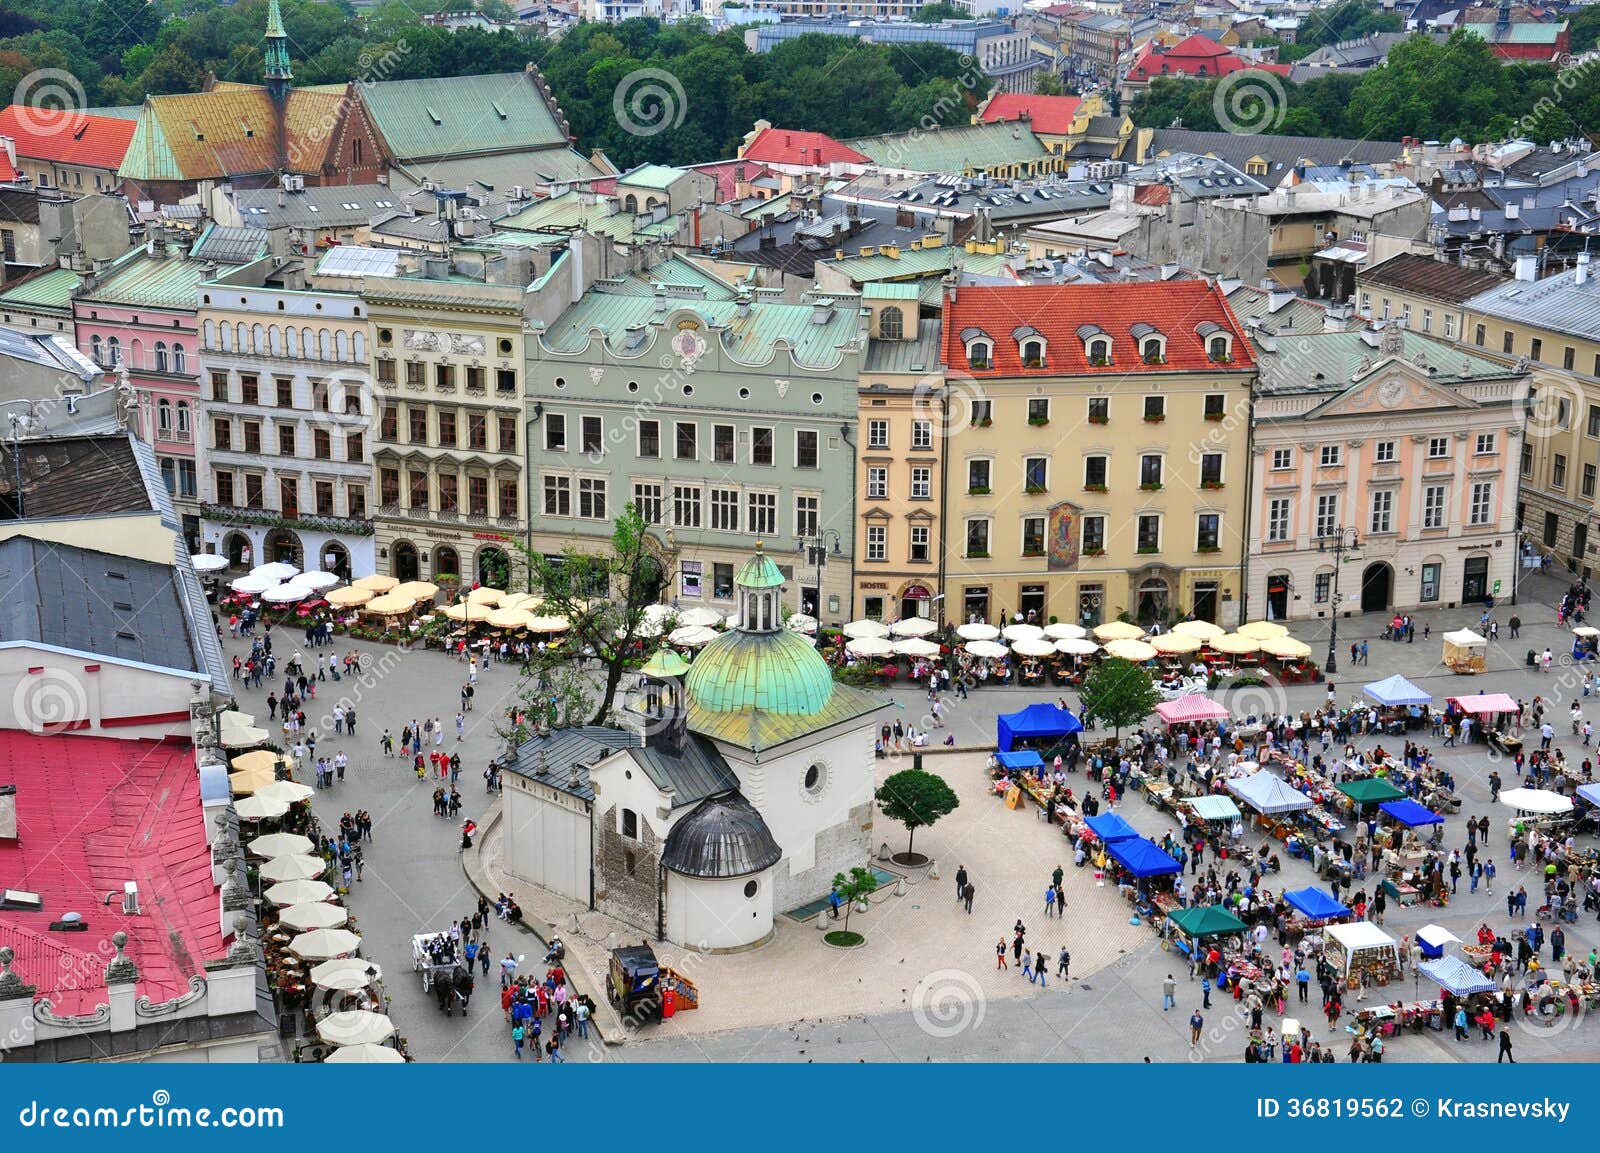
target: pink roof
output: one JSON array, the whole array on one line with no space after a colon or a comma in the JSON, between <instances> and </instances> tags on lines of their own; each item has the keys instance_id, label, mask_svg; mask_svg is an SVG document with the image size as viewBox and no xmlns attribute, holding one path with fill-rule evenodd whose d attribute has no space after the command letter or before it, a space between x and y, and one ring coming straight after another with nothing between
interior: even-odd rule
<instances>
[{"instance_id":1,"label":"pink roof","mask_svg":"<svg viewBox=\"0 0 1600 1153\"><path fill-rule=\"evenodd\" d=\"M757 162L741 158L690 165L688 169L709 175L717 181L717 203L725 203L736 197L737 174L741 169L746 182L772 175L771 170Z\"/></svg>"},{"instance_id":2,"label":"pink roof","mask_svg":"<svg viewBox=\"0 0 1600 1153\"><path fill-rule=\"evenodd\" d=\"M1075 96L1045 96L1009 93L996 94L980 115L983 122L1014 121L1027 117L1033 131L1054 135L1063 135L1069 132L1083 98Z\"/></svg>"},{"instance_id":3,"label":"pink roof","mask_svg":"<svg viewBox=\"0 0 1600 1153\"><path fill-rule=\"evenodd\" d=\"M1171 701L1163 701L1156 706L1156 711L1169 725L1173 724L1225 719L1231 715L1226 707L1202 694L1196 693L1183 696Z\"/></svg>"},{"instance_id":4,"label":"pink roof","mask_svg":"<svg viewBox=\"0 0 1600 1153\"><path fill-rule=\"evenodd\" d=\"M1234 55L1229 49L1203 36L1194 35L1163 51L1153 44L1141 54L1128 73L1128 80L1148 80L1163 76L1175 76L1180 73L1189 78L1223 76L1238 71L1257 69L1287 76L1290 66L1277 64L1259 64Z\"/></svg>"},{"instance_id":5,"label":"pink roof","mask_svg":"<svg viewBox=\"0 0 1600 1153\"><path fill-rule=\"evenodd\" d=\"M0 942L16 951L14 970L61 1014L81 1014L106 1001L103 969L115 957L110 937L120 929L129 935L126 956L139 967L138 993L160 1003L187 992L190 976L204 973L204 960L224 953L217 889L214 885L194 751L186 744L2 731L0 741L0 783L16 785L18 840L0 840L0 884L42 896L43 910L0 910ZM81 914L89 929L82 932L51 931L48 926L70 910ZM121 895L126 881L137 883L141 913L122 914Z\"/></svg>"},{"instance_id":6,"label":"pink roof","mask_svg":"<svg viewBox=\"0 0 1600 1153\"><path fill-rule=\"evenodd\" d=\"M1468 696L1447 698L1447 701L1454 704L1464 712L1471 714L1508 713L1518 711L1518 705L1512 697L1503 693L1485 693Z\"/></svg>"},{"instance_id":7,"label":"pink roof","mask_svg":"<svg viewBox=\"0 0 1600 1153\"><path fill-rule=\"evenodd\" d=\"M741 151L741 159L794 166L823 167L834 162L857 163L870 163L869 158L823 133L774 128L764 130Z\"/></svg>"}]
</instances>

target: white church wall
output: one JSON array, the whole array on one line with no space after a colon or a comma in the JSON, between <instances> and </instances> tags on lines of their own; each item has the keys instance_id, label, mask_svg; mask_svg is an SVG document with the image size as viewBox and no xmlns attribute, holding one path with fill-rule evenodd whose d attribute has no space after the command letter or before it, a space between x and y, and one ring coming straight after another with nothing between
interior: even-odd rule
<instances>
[{"instance_id":1,"label":"white church wall","mask_svg":"<svg viewBox=\"0 0 1600 1153\"><path fill-rule=\"evenodd\" d=\"M751 876L725 879L692 878L668 871L666 875L666 934L669 940L689 948L705 951L726 951L746 948L764 942L773 932L774 892L771 869Z\"/></svg>"},{"instance_id":2,"label":"white church wall","mask_svg":"<svg viewBox=\"0 0 1600 1153\"><path fill-rule=\"evenodd\" d=\"M589 902L589 816L582 800L508 772L504 774L502 846L508 872L576 901Z\"/></svg>"}]
</instances>

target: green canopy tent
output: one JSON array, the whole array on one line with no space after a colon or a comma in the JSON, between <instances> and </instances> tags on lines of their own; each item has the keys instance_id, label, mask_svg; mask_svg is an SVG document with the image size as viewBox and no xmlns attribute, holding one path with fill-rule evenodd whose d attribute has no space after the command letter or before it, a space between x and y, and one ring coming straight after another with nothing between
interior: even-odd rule
<instances>
[{"instance_id":1,"label":"green canopy tent","mask_svg":"<svg viewBox=\"0 0 1600 1153\"><path fill-rule=\"evenodd\" d=\"M1189 939L1196 941L1211 937L1246 933L1248 926L1223 906L1203 906L1177 909L1167 917L1176 930Z\"/></svg>"},{"instance_id":2,"label":"green canopy tent","mask_svg":"<svg viewBox=\"0 0 1600 1153\"><path fill-rule=\"evenodd\" d=\"M1349 798L1357 807L1403 799L1405 794L1387 781L1379 778L1370 778L1342 783L1338 787L1339 791Z\"/></svg>"}]
</instances>

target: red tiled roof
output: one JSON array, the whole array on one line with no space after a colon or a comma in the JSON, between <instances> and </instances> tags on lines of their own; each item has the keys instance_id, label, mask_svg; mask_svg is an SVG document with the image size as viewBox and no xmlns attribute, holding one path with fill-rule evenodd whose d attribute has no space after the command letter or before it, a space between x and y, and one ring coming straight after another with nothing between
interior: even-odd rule
<instances>
[{"instance_id":1,"label":"red tiled roof","mask_svg":"<svg viewBox=\"0 0 1600 1153\"><path fill-rule=\"evenodd\" d=\"M1135 191L1134 200L1136 204L1147 206L1163 206L1170 203L1170 187L1163 184L1139 185Z\"/></svg>"},{"instance_id":2,"label":"red tiled roof","mask_svg":"<svg viewBox=\"0 0 1600 1153\"><path fill-rule=\"evenodd\" d=\"M954 301L945 301L943 335L945 364L978 377L1100 375L1218 369L1206 353L1205 339L1195 330L1204 324L1217 325L1233 337L1231 370L1253 366L1248 339L1219 288L1202 280L1102 285L961 286ZM1166 362L1147 366L1138 354L1133 325L1147 324L1166 337ZM1047 345L1046 368L1023 368L1016 329L1029 325L1043 335ZM1113 341L1111 367L1090 366L1079 328L1086 325L1096 326ZM963 333L978 329L993 339L993 369L969 370Z\"/></svg>"},{"instance_id":3,"label":"red tiled roof","mask_svg":"<svg viewBox=\"0 0 1600 1153\"><path fill-rule=\"evenodd\" d=\"M0 151L0 183L13 183L19 179L20 173L12 164L8 155L4 151Z\"/></svg>"},{"instance_id":4,"label":"red tiled roof","mask_svg":"<svg viewBox=\"0 0 1600 1153\"><path fill-rule=\"evenodd\" d=\"M743 168L745 181L752 181L773 173L758 162L738 159L709 162L686 166L691 170L713 177L717 182L717 203L725 203L736 197L736 171Z\"/></svg>"},{"instance_id":5,"label":"red tiled roof","mask_svg":"<svg viewBox=\"0 0 1600 1153\"><path fill-rule=\"evenodd\" d=\"M777 164L819 167L835 162L870 163L869 158L821 132L794 131L775 127L766 129L741 150L741 159Z\"/></svg>"},{"instance_id":6,"label":"red tiled roof","mask_svg":"<svg viewBox=\"0 0 1600 1153\"><path fill-rule=\"evenodd\" d=\"M1074 96L1046 96L1003 93L995 96L984 109L981 118L983 122L1012 121L1027 116L1034 132L1063 136L1069 132L1078 109L1082 103L1082 98Z\"/></svg>"},{"instance_id":7,"label":"red tiled roof","mask_svg":"<svg viewBox=\"0 0 1600 1153\"><path fill-rule=\"evenodd\" d=\"M18 840L0 840L0 887L38 892L43 898L43 911L0 910L0 942L16 950L15 971L62 1014L86 1013L106 999L103 970L115 956L110 937L119 929L128 933L127 957L139 967L138 993L158 1003L186 993L190 976L203 973L203 959L224 953L217 890L213 883L194 749L182 744L69 735L36 735L12 730L0 732L0 783L16 785ZM50 932L49 925L71 910L81 914L89 929L82 932ZM122 886L131 879L138 885L140 913L126 916L121 910Z\"/></svg>"},{"instance_id":8,"label":"red tiled roof","mask_svg":"<svg viewBox=\"0 0 1600 1153\"><path fill-rule=\"evenodd\" d=\"M18 156L114 170L120 166L136 127L136 121L77 112L11 105L0 110L0 134L14 139Z\"/></svg>"},{"instance_id":9,"label":"red tiled roof","mask_svg":"<svg viewBox=\"0 0 1600 1153\"><path fill-rule=\"evenodd\" d=\"M1288 75L1289 65L1259 64L1245 60L1233 54L1225 47L1202 36L1195 35L1164 51L1158 51L1155 45L1148 47L1129 70L1128 79L1147 80L1181 73L1190 78L1198 77L1203 66L1207 77L1223 76L1238 71L1255 68L1281 75Z\"/></svg>"}]
</instances>

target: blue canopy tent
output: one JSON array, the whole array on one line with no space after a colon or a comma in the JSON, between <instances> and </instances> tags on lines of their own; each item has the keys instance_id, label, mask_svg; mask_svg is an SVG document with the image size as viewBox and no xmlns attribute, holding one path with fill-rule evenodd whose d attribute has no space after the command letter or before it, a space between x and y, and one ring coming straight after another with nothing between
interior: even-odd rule
<instances>
[{"instance_id":1,"label":"blue canopy tent","mask_svg":"<svg viewBox=\"0 0 1600 1153\"><path fill-rule=\"evenodd\" d=\"M1129 823L1115 813L1103 813L1086 819L1085 824L1102 842L1109 844L1113 842L1138 838L1139 834Z\"/></svg>"},{"instance_id":2,"label":"blue canopy tent","mask_svg":"<svg viewBox=\"0 0 1600 1153\"><path fill-rule=\"evenodd\" d=\"M1363 686L1363 692L1377 703L1387 706L1399 706L1422 705L1431 703L1431 695L1417 687L1403 676L1397 674L1382 680Z\"/></svg>"},{"instance_id":3,"label":"blue canopy tent","mask_svg":"<svg viewBox=\"0 0 1600 1153\"><path fill-rule=\"evenodd\" d=\"M1456 996L1466 996L1478 993L1492 993L1499 987L1481 972L1457 957L1443 956L1437 959L1420 963L1417 967L1417 972Z\"/></svg>"},{"instance_id":4,"label":"blue canopy tent","mask_svg":"<svg viewBox=\"0 0 1600 1153\"><path fill-rule=\"evenodd\" d=\"M1432 959L1442 957L1448 944L1460 944L1460 938L1448 930L1435 924L1430 924L1417 930L1415 938L1424 958Z\"/></svg>"},{"instance_id":5,"label":"blue canopy tent","mask_svg":"<svg viewBox=\"0 0 1600 1153\"><path fill-rule=\"evenodd\" d=\"M1017 740L1057 738L1082 731L1082 724L1071 712L1052 704L1040 702L1029 706L1016 713L1001 715L998 719L998 747L1001 752L1010 751Z\"/></svg>"},{"instance_id":6,"label":"blue canopy tent","mask_svg":"<svg viewBox=\"0 0 1600 1153\"><path fill-rule=\"evenodd\" d=\"M1145 878L1180 873L1182 868L1179 862L1150 840L1142 838L1131 838L1108 843L1105 850L1113 859L1136 878Z\"/></svg>"},{"instance_id":7,"label":"blue canopy tent","mask_svg":"<svg viewBox=\"0 0 1600 1153\"><path fill-rule=\"evenodd\" d=\"M1600 807L1600 785L1588 784L1577 787L1577 796L1592 806Z\"/></svg>"},{"instance_id":8,"label":"blue canopy tent","mask_svg":"<svg viewBox=\"0 0 1600 1153\"><path fill-rule=\"evenodd\" d=\"M1010 770L1024 770L1042 767L1044 763L1038 752L1031 750L1023 750L1012 752L1000 752L996 754L996 760L1001 767Z\"/></svg>"},{"instance_id":9,"label":"blue canopy tent","mask_svg":"<svg viewBox=\"0 0 1600 1153\"><path fill-rule=\"evenodd\" d=\"M1229 791L1262 814L1273 815L1306 809L1313 807L1312 800L1269 772L1259 771L1249 776L1227 782Z\"/></svg>"},{"instance_id":10,"label":"blue canopy tent","mask_svg":"<svg viewBox=\"0 0 1600 1153\"><path fill-rule=\"evenodd\" d=\"M1315 887L1309 887L1283 893L1283 899L1309 920L1329 920L1351 914L1351 910L1339 902L1333 895L1322 889Z\"/></svg>"},{"instance_id":11,"label":"blue canopy tent","mask_svg":"<svg viewBox=\"0 0 1600 1153\"><path fill-rule=\"evenodd\" d=\"M1380 811L1406 826L1413 828L1444 823L1444 818L1416 802L1409 799L1386 802L1380 805Z\"/></svg>"}]
</instances>

